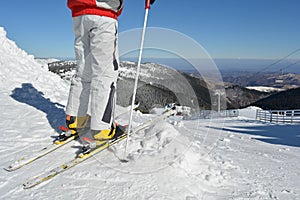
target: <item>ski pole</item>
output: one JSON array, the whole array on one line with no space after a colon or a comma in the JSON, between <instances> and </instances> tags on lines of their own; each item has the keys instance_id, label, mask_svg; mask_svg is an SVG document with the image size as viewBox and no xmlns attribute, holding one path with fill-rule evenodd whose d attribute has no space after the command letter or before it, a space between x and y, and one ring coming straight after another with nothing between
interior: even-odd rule
<instances>
[{"instance_id":1,"label":"ski pole","mask_svg":"<svg viewBox=\"0 0 300 200\"><path fill-rule=\"evenodd\" d=\"M150 9L150 0L146 0L145 11L144 22L143 27L139 53L137 69L135 80L134 88L133 93L131 108L130 116L127 133L126 144L124 154L124 161L126 156L128 145L129 137L131 130L134 106L135 102L136 94L138 83L139 76L140 72L141 61L142 57L143 49L145 35L147 22L149 9Z\"/></svg>"}]
</instances>

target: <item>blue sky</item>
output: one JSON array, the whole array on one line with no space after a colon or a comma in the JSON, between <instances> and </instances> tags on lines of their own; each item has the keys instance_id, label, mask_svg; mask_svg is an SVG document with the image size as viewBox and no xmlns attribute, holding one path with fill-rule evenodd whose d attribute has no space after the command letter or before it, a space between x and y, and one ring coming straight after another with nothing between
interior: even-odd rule
<instances>
[{"instance_id":1,"label":"blue sky","mask_svg":"<svg viewBox=\"0 0 300 200\"><path fill-rule=\"evenodd\" d=\"M180 32L190 37L202 45L213 58L264 58L279 59L300 48L300 0L190 0L186 1L180 0L156 0L149 13L149 17L148 26L167 28ZM71 14L66 5L66 0L58 0L44 1L32 0L28 1L20 0L15 1L1 1L0 6L0 26L4 27L7 32L9 38L15 41L23 49L36 57L73 57L73 35ZM144 14L144 0L125 0L125 7L123 13L119 19L119 32L142 27Z\"/></svg>"}]
</instances>

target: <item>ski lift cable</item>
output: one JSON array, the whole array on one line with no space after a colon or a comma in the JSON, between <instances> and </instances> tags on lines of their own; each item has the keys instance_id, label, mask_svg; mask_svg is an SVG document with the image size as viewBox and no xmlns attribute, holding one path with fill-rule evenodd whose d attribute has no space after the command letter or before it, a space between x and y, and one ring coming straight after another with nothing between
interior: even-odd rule
<instances>
[{"instance_id":1,"label":"ski lift cable","mask_svg":"<svg viewBox=\"0 0 300 200\"><path fill-rule=\"evenodd\" d=\"M288 68L299 63L300 63L300 60L298 60L298 61L290 64L286 66L281 68L280 70L283 70Z\"/></svg>"},{"instance_id":2,"label":"ski lift cable","mask_svg":"<svg viewBox=\"0 0 300 200\"><path fill-rule=\"evenodd\" d=\"M272 63L256 73L250 77L248 78L250 79L269 68L272 66L276 65L277 64L291 56L295 54L299 51L300 51L300 48L298 48L287 55L276 61ZM289 67L296 64L300 62L300 60L295 63L289 65L288 67ZM287 68L286 66L285 68Z\"/></svg>"},{"instance_id":3,"label":"ski lift cable","mask_svg":"<svg viewBox=\"0 0 300 200\"><path fill-rule=\"evenodd\" d=\"M298 52L299 50L300 52L300 48L298 49L297 49L293 51L287 55L280 59L272 63L266 67L262 69L262 70L257 73L259 73L264 71L270 67L275 65L286 59L292 55Z\"/></svg>"}]
</instances>

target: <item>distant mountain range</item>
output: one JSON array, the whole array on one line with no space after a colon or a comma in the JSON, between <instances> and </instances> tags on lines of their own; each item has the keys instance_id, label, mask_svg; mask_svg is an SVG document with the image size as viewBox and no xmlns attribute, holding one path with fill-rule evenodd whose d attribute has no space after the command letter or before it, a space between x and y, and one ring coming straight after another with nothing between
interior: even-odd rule
<instances>
[{"instance_id":1,"label":"distant mountain range","mask_svg":"<svg viewBox=\"0 0 300 200\"><path fill-rule=\"evenodd\" d=\"M176 102L182 105L193 107L199 107L201 109L217 109L217 99L209 95L213 92L208 89L206 82L201 78L178 71L163 65L152 63L143 63L141 68L136 100L140 102L140 106L139 110L143 112L149 112L154 107L163 106L169 103ZM262 99L270 98L278 92L263 92L243 87L243 86L254 85L274 86L274 82L279 86L287 88L295 87L300 85L300 75L294 74L288 74L277 76L273 74L262 74L255 76L255 74L243 73L238 73L224 74L225 88L225 94L220 96L220 101L225 102L227 109L246 107L250 105L260 105L261 108L267 107ZM120 72L117 87L117 104L124 106L128 106L131 102L134 80L136 73L136 63L126 61L120 63ZM58 61L48 64L49 70L60 75L62 79L70 80L76 66L76 61ZM276 95L272 101L267 101L269 105L276 105L271 102L277 101ZM211 88L217 87L218 83L209 83ZM295 107L300 107L297 103L289 103ZM291 101L297 102L297 98ZM279 107L284 109L284 106ZM285 108L290 108L290 105ZM299 104L300 102L298 97Z\"/></svg>"},{"instance_id":2,"label":"distant mountain range","mask_svg":"<svg viewBox=\"0 0 300 200\"><path fill-rule=\"evenodd\" d=\"M296 88L300 86L300 74L286 73L274 73L266 72L262 73L244 72L223 72L222 75L224 82L227 82L245 87L248 86L265 86L286 89Z\"/></svg>"}]
</instances>

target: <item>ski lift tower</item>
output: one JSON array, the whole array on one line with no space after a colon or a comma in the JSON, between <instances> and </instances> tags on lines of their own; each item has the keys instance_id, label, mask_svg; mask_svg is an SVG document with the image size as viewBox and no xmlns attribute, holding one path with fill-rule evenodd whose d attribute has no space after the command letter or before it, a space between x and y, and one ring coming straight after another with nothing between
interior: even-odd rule
<instances>
[{"instance_id":1,"label":"ski lift tower","mask_svg":"<svg viewBox=\"0 0 300 200\"><path fill-rule=\"evenodd\" d=\"M221 110L221 95L224 95L224 93L219 90L216 90L214 93L215 96L216 94L217 98L217 102L218 110L217 108L219 114Z\"/></svg>"}]
</instances>

